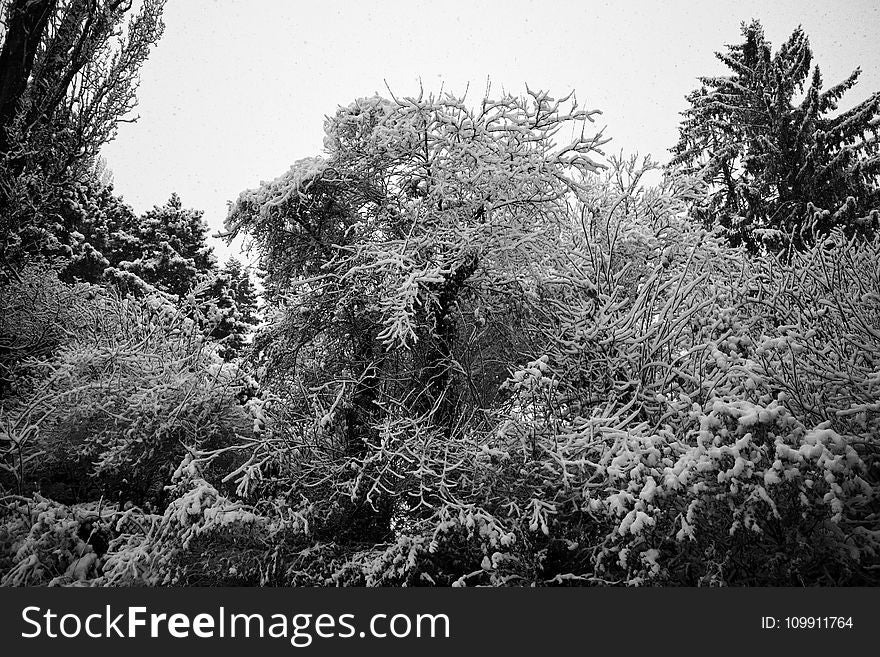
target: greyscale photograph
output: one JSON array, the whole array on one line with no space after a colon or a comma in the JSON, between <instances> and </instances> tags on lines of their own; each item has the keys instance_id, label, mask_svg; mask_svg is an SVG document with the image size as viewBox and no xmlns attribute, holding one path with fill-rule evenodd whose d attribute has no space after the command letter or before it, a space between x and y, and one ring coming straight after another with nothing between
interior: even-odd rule
<instances>
[{"instance_id":1,"label":"greyscale photograph","mask_svg":"<svg viewBox=\"0 0 880 657\"><path fill-rule=\"evenodd\" d=\"M0 0L0 585L7 587L830 587L880 584L880 2L534 1Z\"/></svg>"}]
</instances>

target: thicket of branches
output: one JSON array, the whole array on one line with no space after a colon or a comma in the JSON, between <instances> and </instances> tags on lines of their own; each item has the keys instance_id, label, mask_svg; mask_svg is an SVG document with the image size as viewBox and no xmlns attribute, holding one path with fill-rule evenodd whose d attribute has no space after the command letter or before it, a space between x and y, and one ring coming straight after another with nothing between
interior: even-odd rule
<instances>
[{"instance_id":1,"label":"thicket of branches","mask_svg":"<svg viewBox=\"0 0 880 657\"><path fill-rule=\"evenodd\" d=\"M247 332L254 295L239 263L230 263L222 279L186 275L179 291L149 279L167 246L187 269L199 256L160 231L156 213L169 212L182 235L199 222L173 201L121 232L113 196L80 210L108 255L132 233L164 245L140 261L125 257L27 265L4 289L0 334L16 336L6 373L15 391L0 407L0 482L6 491L0 541L2 584L103 585L756 585L877 584L880 565L880 374L880 238L863 223L812 224L784 249L733 240L718 204L717 166L667 167L651 187L643 181L661 168L648 158L604 155L605 138L591 127L596 111L527 87L526 93L470 101L452 96L368 97L339 108L325 123L325 155L300 160L279 178L242 193L230 209L225 230L248 240L264 274L264 319L251 340Z\"/></svg>"}]
</instances>

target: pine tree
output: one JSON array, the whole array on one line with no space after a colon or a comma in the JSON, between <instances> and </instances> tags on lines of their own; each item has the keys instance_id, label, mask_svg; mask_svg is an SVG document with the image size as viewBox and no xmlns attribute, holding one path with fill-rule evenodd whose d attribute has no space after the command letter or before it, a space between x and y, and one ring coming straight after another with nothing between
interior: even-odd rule
<instances>
[{"instance_id":1,"label":"pine tree","mask_svg":"<svg viewBox=\"0 0 880 657\"><path fill-rule=\"evenodd\" d=\"M63 280L93 283L117 282L124 292L151 287L182 299L194 291L196 287L217 274L215 258L207 242L209 229L203 220L201 211L184 208L181 199L174 193L163 206L155 206L140 217L109 187L93 177L71 188L58 215L60 224L56 231L68 244L61 257L61 276Z\"/></svg>"},{"instance_id":2,"label":"pine tree","mask_svg":"<svg viewBox=\"0 0 880 657\"><path fill-rule=\"evenodd\" d=\"M248 344L248 337L257 323L257 294L247 269L235 257L230 257L222 268L199 292L199 317L205 333L211 338L221 343L221 355L228 360L242 356Z\"/></svg>"},{"instance_id":3,"label":"pine tree","mask_svg":"<svg viewBox=\"0 0 880 657\"><path fill-rule=\"evenodd\" d=\"M120 268L165 292L183 297L193 291L200 277L211 273L215 266L215 259L211 248L207 246L208 228L203 219L203 212L184 208L181 200L176 193L162 207L156 206L144 214L132 233L141 246L140 256L132 261L120 262Z\"/></svg>"},{"instance_id":4,"label":"pine tree","mask_svg":"<svg viewBox=\"0 0 880 657\"><path fill-rule=\"evenodd\" d=\"M136 260L144 250L144 246L135 234L139 220L133 209L114 193L112 186L103 184L94 176L70 189L59 213L66 227L65 241L70 243L70 256L60 273L62 279L71 282L102 283L107 267L118 267L121 262Z\"/></svg>"},{"instance_id":5,"label":"pine tree","mask_svg":"<svg viewBox=\"0 0 880 657\"><path fill-rule=\"evenodd\" d=\"M732 71L732 75L699 78L703 86L686 97L690 106L684 113L672 166L681 165L688 171L700 173L711 186L707 201L695 209L695 215L708 224L717 223L733 245L743 244L754 251L762 245L778 248L788 244L800 247L837 225L851 233L872 234L877 230L880 201L880 159L876 140L880 118L880 93L876 93L849 110L832 116L842 96L855 85L860 73L858 68L842 82L822 91L823 81L818 65L811 69L813 54L807 36L799 26L774 55L758 20L741 26L745 43L727 46L727 51L715 55Z\"/></svg>"}]
</instances>

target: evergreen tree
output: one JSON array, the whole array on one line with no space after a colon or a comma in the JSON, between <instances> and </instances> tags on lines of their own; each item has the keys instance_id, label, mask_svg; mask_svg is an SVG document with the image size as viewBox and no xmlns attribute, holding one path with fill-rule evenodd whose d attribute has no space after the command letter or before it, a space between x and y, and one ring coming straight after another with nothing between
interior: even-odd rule
<instances>
[{"instance_id":1,"label":"evergreen tree","mask_svg":"<svg viewBox=\"0 0 880 657\"><path fill-rule=\"evenodd\" d=\"M211 249L207 244L208 228L203 219L203 212L184 208L178 195L173 193L168 202L161 207L157 206L144 214L132 232L140 247L139 255L135 260L119 262L120 268L165 292L184 297L194 290L200 276L211 274L216 262Z\"/></svg>"},{"instance_id":2,"label":"evergreen tree","mask_svg":"<svg viewBox=\"0 0 880 657\"><path fill-rule=\"evenodd\" d=\"M70 257L61 272L62 280L101 283L108 267L118 267L121 262L136 260L144 252L144 245L135 233L139 220L133 209L114 193L112 186L104 185L94 177L74 186L68 193L66 201L62 206L60 214L63 219L70 244Z\"/></svg>"},{"instance_id":3,"label":"evergreen tree","mask_svg":"<svg viewBox=\"0 0 880 657\"><path fill-rule=\"evenodd\" d=\"M239 260L231 256L226 262L222 270L207 283L199 292L199 315L205 334L222 343L221 354L227 360L242 356L247 345L249 335L257 323L257 294L248 272Z\"/></svg>"},{"instance_id":4,"label":"evergreen tree","mask_svg":"<svg viewBox=\"0 0 880 657\"><path fill-rule=\"evenodd\" d=\"M822 91L823 81L818 65L811 69L813 55L808 38L799 26L774 55L758 20L742 26L744 44L726 46L728 51L715 54L732 72L731 76L701 77L702 87L690 94L672 164L703 175L710 186L709 198L694 213L708 224L717 221L730 242L756 249L762 244L778 248L791 243L797 248L835 226L843 226L850 233L872 234L878 226L880 159L876 140L880 115L880 93L876 93L850 110L832 116L842 96L857 83L860 68L838 84Z\"/></svg>"},{"instance_id":5,"label":"evergreen tree","mask_svg":"<svg viewBox=\"0 0 880 657\"><path fill-rule=\"evenodd\" d=\"M195 291L196 287L217 274L215 259L207 242L209 229L203 220L201 211L184 208L181 199L174 193L164 206L156 206L140 217L109 187L93 177L74 186L65 195L65 202L60 209L58 234L64 234L68 244L62 258L61 276L64 280L94 283L116 282L126 291L151 286L162 292L183 298Z\"/></svg>"},{"instance_id":6,"label":"evergreen tree","mask_svg":"<svg viewBox=\"0 0 880 657\"><path fill-rule=\"evenodd\" d=\"M222 273L229 278L232 296L241 314L241 321L253 326L258 322L257 311L257 294L248 269L244 267L240 260L230 257L225 264Z\"/></svg>"}]
</instances>

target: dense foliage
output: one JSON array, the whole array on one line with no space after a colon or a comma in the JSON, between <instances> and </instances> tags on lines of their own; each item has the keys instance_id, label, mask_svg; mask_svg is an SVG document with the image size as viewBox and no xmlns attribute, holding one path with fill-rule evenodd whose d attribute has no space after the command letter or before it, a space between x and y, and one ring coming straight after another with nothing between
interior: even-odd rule
<instances>
[{"instance_id":1,"label":"dense foliage","mask_svg":"<svg viewBox=\"0 0 880 657\"><path fill-rule=\"evenodd\" d=\"M278 178L244 192L230 206L225 232L246 239L263 273L261 311L247 267L234 259L218 272L207 249L200 213L185 210L177 197L138 219L106 186L79 186L77 247L58 263L30 259L3 288L0 327L8 392L0 405L0 483L5 491L0 529L0 577L4 585L828 585L877 584L880 565L880 237L847 221L832 222L783 250L733 242L712 167L662 168L648 158L605 157L603 136L590 129L595 111L527 87L525 94L470 101L448 95L359 99L327 117L323 155L300 160ZM851 191L865 216L878 209L867 177ZM858 169L872 147L863 145L837 158ZM776 63L809 51L794 37ZM743 175L768 176L746 164Z\"/></svg>"}]
</instances>

